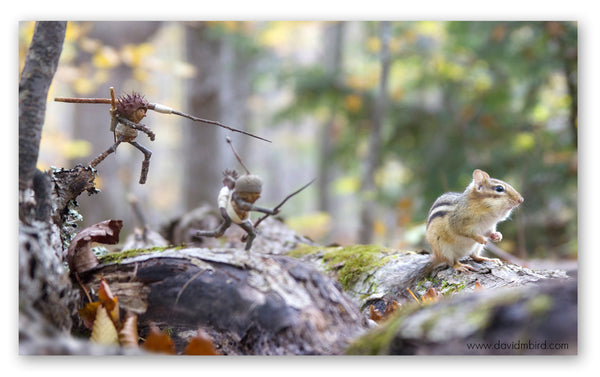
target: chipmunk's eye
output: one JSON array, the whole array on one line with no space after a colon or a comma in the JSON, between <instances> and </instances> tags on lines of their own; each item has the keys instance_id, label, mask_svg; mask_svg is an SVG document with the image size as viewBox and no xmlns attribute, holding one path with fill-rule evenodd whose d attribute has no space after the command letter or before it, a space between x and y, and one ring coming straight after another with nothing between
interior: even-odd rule
<instances>
[{"instance_id":1,"label":"chipmunk's eye","mask_svg":"<svg viewBox=\"0 0 600 377\"><path fill-rule=\"evenodd\" d=\"M505 191L505 188L501 185L496 185L498 186L494 186L494 188L493 188L496 192L501 193Z\"/></svg>"}]
</instances>

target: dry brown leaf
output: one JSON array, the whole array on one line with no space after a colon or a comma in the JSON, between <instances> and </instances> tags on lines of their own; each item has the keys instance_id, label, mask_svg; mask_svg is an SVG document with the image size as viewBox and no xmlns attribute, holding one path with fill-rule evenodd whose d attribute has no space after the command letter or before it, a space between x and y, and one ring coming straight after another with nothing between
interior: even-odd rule
<instances>
[{"instance_id":1,"label":"dry brown leaf","mask_svg":"<svg viewBox=\"0 0 600 377\"><path fill-rule=\"evenodd\" d=\"M175 355L175 346L173 341L169 335L165 331L161 332L155 325L151 325L149 334L147 336L145 341L141 347L150 352L168 354Z\"/></svg>"},{"instance_id":2,"label":"dry brown leaf","mask_svg":"<svg viewBox=\"0 0 600 377\"><path fill-rule=\"evenodd\" d=\"M106 220L83 229L72 240L67 250L67 260L69 268L72 273L78 273L89 270L99 264L99 261L91 249L91 243L94 242L105 244L116 244L119 240L119 234L123 224L122 220Z\"/></svg>"},{"instance_id":3,"label":"dry brown leaf","mask_svg":"<svg viewBox=\"0 0 600 377\"><path fill-rule=\"evenodd\" d=\"M485 288L478 282L480 281L476 281L474 285L474 289L475 291L482 290Z\"/></svg>"},{"instance_id":4,"label":"dry brown leaf","mask_svg":"<svg viewBox=\"0 0 600 377\"><path fill-rule=\"evenodd\" d=\"M376 322L379 322L383 320L385 318L384 317L379 310L372 305L369 306L370 319Z\"/></svg>"},{"instance_id":5,"label":"dry brown leaf","mask_svg":"<svg viewBox=\"0 0 600 377\"><path fill-rule=\"evenodd\" d=\"M442 296L437 290L436 288L432 287L431 286L421 298L421 303L435 302Z\"/></svg>"},{"instance_id":6,"label":"dry brown leaf","mask_svg":"<svg viewBox=\"0 0 600 377\"><path fill-rule=\"evenodd\" d=\"M394 312L399 306L398 302L394 300L395 301L389 302L387 304L385 310L385 315L388 316Z\"/></svg>"},{"instance_id":7,"label":"dry brown leaf","mask_svg":"<svg viewBox=\"0 0 600 377\"><path fill-rule=\"evenodd\" d=\"M108 284L102 276L98 293L99 300L102 304L107 310L115 324L119 322L120 318L119 308L118 301L118 297L113 294Z\"/></svg>"},{"instance_id":8,"label":"dry brown leaf","mask_svg":"<svg viewBox=\"0 0 600 377\"><path fill-rule=\"evenodd\" d=\"M100 302L92 302L87 304L84 308L78 310L78 314L79 314L84 323L85 327L91 330L93 327L93 325Z\"/></svg>"},{"instance_id":9,"label":"dry brown leaf","mask_svg":"<svg viewBox=\"0 0 600 377\"><path fill-rule=\"evenodd\" d=\"M93 324L92 333L90 339L93 342L101 344L110 345L118 345L119 343L117 331L113 322L110 318L106 310L103 306L99 305L96 313L96 317Z\"/></svg>"},{"instance_id":10,"label":"dry brown leaf","mask_svg":"<svg viewBox=\"0 0 600 377\"><path fill-rule=\"evenodd\" d=\"M208 334L202 329L198 329L197 335L190 340L184 352L185 355L220 355L214 347L213 341L209 334Z\"/></svg>"},{"instance_id":11,"label":"dry brown leaf","mask_svg":"<svg viewBox=\"0 0 600 377\"><path fill-rule=\"evenodd\" d=\"M119 332L119 340L120 344L124 347L128 347L137 348L138 346L137 318L137 315L128 312L125 318L122 329Z\"/></svg>"},{"instance_id":12,"label":"dry brown leaf","mask_svg":"<svg viewBox=\"0 0 600 377\"><path fill-rule=\"evenodd\" d=\"M399 304L395 301L387 302L386 300L386 304L383 315L380 310L376 308L371 304L369 308L370 318L371 319L377 322L381 322L390 317L399 306Z\"/></svg>"}]
</instances>

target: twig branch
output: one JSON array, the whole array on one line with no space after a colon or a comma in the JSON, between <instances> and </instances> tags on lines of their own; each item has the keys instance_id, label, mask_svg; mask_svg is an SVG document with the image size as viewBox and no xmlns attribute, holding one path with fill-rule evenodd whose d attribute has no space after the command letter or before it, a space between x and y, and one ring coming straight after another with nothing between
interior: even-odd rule
<instances>
[{"instance_id":1,"label":"twig branch","mask_svg":"<svg viewBox=\"0 0 600 377\"><path fill-rule=\"evenodd\" d=\"M244 169L248 175L251 174L242 161L240 157L237 153L233 146L233 144L230 138L226 136L226 140L235 156L238 161Z\"/></svg>"},{"instance_id":2,"label":"twig branch","mask_svg":"<svg viewBox=\"0 0 600 377\"><path fill-rule=\"evenodd\" d=\"M278 204L273 210L275 212L281 208L288 200L299 193L312 184L315 180L316 179L313 179L299 189L289 195ZM267 218L271 214L266 214L260 218L255 222L254 227L256 228L261 222Z\"/></svg>"}]
</instances>

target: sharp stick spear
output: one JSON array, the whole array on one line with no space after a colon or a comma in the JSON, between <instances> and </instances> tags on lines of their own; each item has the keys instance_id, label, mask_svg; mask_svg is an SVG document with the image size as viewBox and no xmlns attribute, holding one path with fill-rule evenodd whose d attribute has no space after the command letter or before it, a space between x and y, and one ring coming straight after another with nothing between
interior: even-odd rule
<instances>
[{"instance_id":1,"label":"sharp stick spear","mask_svg":"<svg viewBox=\"0 0 600 377\"><path fill-rule=\"evenodd\" d=\"M161 113L178 115L189 119L193 121L214 125L227 129L233 132L241 133L270 143L271 141L245 131L230 127L219 122L205 119L193 116L173 109L167 106L155 103L149 103L148 109ZM75 103L88 104L114 104L114 97L110 99L104 98L83 98L61 97L57 97L53 99L57 102ZM111 98L115 92L111 90Z\"/></svg>"},{"instance_id":2,"label":"sharp stick spear","mask_svg":"<svg viewBox=\"0 0 600 377\"><path fill-rule=\"evenodd\" d=\"M297 190L290 194L279 203L273 210L275 212L281 208L288 200L302 191L312 184L316 179L317 178L315 178ZM257 220L254 224L254 228L257 228L260 223L268 217L272 215L270 214L265 214ZM242 241L246 241L247 235L242 236Z\"/></svg>"}]
</instances>

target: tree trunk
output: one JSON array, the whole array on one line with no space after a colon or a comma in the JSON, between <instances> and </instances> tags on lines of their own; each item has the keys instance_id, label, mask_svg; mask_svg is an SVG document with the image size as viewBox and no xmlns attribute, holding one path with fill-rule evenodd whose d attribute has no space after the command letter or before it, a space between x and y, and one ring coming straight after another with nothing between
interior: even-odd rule
<instances>
[{"instance_id":1,"label":"tree trunk","mask_svg":"<svg viewBox=\"0 0 600 377\"><path fill-rule=\"evenodd\" d=\"M54 76L62 50L62 46L66 29L66 22L36 22L33 38L27 56L24 68L20 78L19 91L19 188L20 192L31 187L36 168L42 131L44 122L48 90Z\"/></svg>"},{"instance_id":2,"label":"tree trunk","mask_svg":"<svg viewBox=\"0 0 600 377\"><path fill-rule=\"evenodd\" d=\"M361 192L362 198L362 207L360 216L361 220L358 243L365 244L372 243L373 237L373 229L376 213L376 195L377 189L375 183L375 173L381 162L381 129L387 106L387 89L390 60L389 51L389 40L391 37L391 26L389 22L381 22L380 27L381 53L380 51L381 67L381 71L378 96L375 105L375 109L373 115L373 125L369 141L368 154L363 175Z\"/></svg>"},{"instance_id":3,"label":"tree trunk","mask_svg":"<svg viewBox=\"0 0 600 377\"><path fill-rule=\"evenodd\" d=\"M318 198L318 210L327 213L331 213L332 208L330 190L331 183L333 179L332 160L333 145L332 132L335 119L337 112L333 107L330 111L330 119L322 126L322 130L319 136L319 153L318 178L316 182ZM343 43L343 39L345 26L345 22L337 22L334 24L328 24L325 32L324 55L327 73L328 76L333 76L336 83L341 75L341 70Z\"/></svg>"},{"instance_id":4,"label":"tree trunk","mask_svg":"<svg viewBox=\"0 0 600 377\"><path fill-rule=\"evenodd\" d=\"M216 201L216 197L222 184L221 168L219 163L222 148L225 144L225 135L218 127L200 124L189 124L184 126L184 138L182 158L184 201L184 208L195 208L204 202L212 203ZM188 56L188 62L198 69L196 77L190 81L186 88L188 102L186 112L207 119L221 121L221 116L219 96L220 40L209 38L206 34L205 26L201 22L186 26L186 49Z\"/></svg>"}]
</instances>

